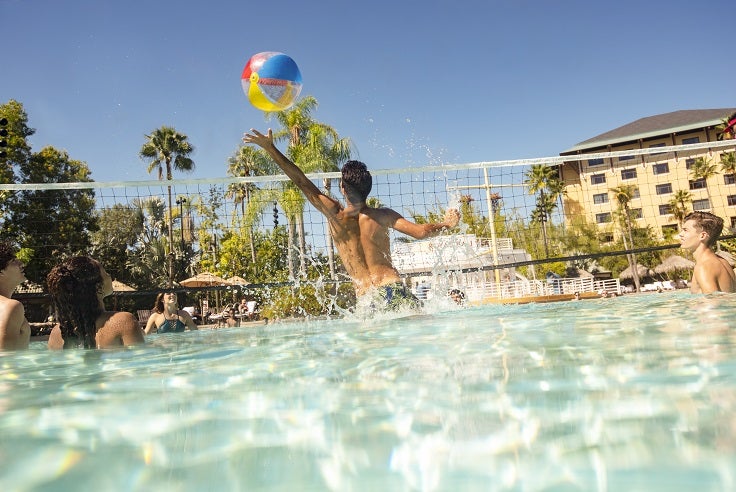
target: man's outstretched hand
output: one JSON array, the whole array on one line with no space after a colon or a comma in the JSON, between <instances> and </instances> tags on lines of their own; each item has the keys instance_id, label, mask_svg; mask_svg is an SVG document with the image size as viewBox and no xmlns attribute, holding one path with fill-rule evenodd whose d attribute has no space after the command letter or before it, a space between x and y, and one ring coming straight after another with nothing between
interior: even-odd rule
<instances>
[{"instance_id":1,"label":"man's outstretched hand","mask_svg":"<svg viewBox=\"0 0 736 492\"><path fill-rule=\"evenodd\" d=\"M254 129L250 129L250 133L245 133L243 139L244 143L254 144L266 149L269 145L273 145L273 134L271 129L269 128L266 135L265 135Z\"/></svg>"},{"instance_id":2,"label":"man's outstretched hand","mask_svg":"<svg viewBox=\"0 0 736 492\"><path fill-rule=\"evenodd\" d=\"M458 210L454 208L446 210L444 221L447 227L451 228L455 227L458 223L460 218L460 214Z\"/></svg>"}]
</instances>

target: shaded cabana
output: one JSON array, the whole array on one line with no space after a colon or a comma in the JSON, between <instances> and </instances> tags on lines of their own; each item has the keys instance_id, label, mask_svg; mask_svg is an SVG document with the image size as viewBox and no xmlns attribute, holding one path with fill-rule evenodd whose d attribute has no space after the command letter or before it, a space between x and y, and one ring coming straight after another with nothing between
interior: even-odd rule
<instances>
[{"instance_id":1,"label":"shaded cabana","mask_svg":"<svg viewBox=\"0 0 736 492\"><path fill-rule=\"evenodd\" d=\"M689 270L693 269L695 263L688 259L678 255L672 255L665 259L662 263L658 265L654 268L654 272L660 274L669 274L678 271Z\"/></svg>"},{"instance_id":2,"label":"shaded cabana","mask_svg":"<svg viewBox=\"0 0 736 492\"><path fill-rule=\"evenodd\" d=\"M647 267L638 263L635 268L639 278L643 278L646 277L651 276L653 272ZM621 280L628 280L633 279L633 275L630 265L618 275Z\"/></svg>"}]
</instances>

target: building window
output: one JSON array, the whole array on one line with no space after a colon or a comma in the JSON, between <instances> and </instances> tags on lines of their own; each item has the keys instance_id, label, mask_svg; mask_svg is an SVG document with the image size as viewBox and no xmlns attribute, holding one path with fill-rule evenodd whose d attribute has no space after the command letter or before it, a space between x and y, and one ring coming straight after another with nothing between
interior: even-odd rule
<instances>
[{"instance_id":1,"label":"building window","mask_svg":"<svg viewBox=\"0 0 736 492\"><path fill-rule=\"evenodd\" d=\"M634 156L630 155L624 155L626 156L622 156L618 157L618 161L621 162L629 160L634 159Z\"/></svg>"},{"instance_id":2,"label":"building window","mask_svg":"<svg viewBox=\"0 0 736 492\"><path fill-rule=\"evenodd\" d=\"M636 199L640 198L640 191L638 187L636 188L634 188L632 194L632 199Z\"/></svg>"},{"instance_id":3,"label":"building window","mask_svg":"<svg viewBox=\"0 0 736 492\"><path fill-rule=\"evenodd\" d=\"M736 175L734 174L725 174L724 177L724 183L725 185L729 185L736 184Z\"/></svg>"},{"instance_id":4,"label":"building window","mask_svg":"<svg viewBox=\"0 0 736 492\"><path fill-rule=\"evenodd\" d=\"M606 183L606 179L605 174L594 174L592 175L591 176L591 185L594 185Z\"/></svg>"},{"instance_id":5,"label":"building window","mask_svg":"<svg viewBox=\"0 0 736 492\"><path fill-rule=\"evenodd\" d=\"M621 178L622 180L631 179L636 179L636 169L622 169L621 172Z\"/></svg>"},{"instance_id":6,"label":"building window","mask_svg":"<svg viewBox=\"0 0 736 492\"><path fill-rule=\"evenodd\" d=\"M607 213L600 213L596 214L596 223L600 224L605 223L611 222L611 216L610 212L605 212Z\"/></svg>"},{"instance_id":7,"label":"building window","mask_svg":"<svg viewBox=\"0 0 736 492\"><path fill-rule=\"evenodd\" d=\"M728 195L727 198L727 202L729 206L735 206L736 204L736 195Z\"/></svg>"},{"instance_id":8,"label":"building window","mask_svg":"<svg viewBox=\"0 0 736 492\"><path fill-rule=\"evenodd\" d=\"M693 207L693 211L700 211L709 210L710 206L709 199L705 199L693 200L692 203Z\"/></svg>"},{"instance_id":9,"label":"building window","mask_svg":"<svg viewBox=\"0 0 736 492\"><path fill-rule=\"evenodd\" d=\"M609 198L608 193L601 193L599 194L594 194L593 197L594 204L602 204L607 203L609 202Z\"/></svg>"},{"instance_id":10,"label":"building window","mask_svg":"<svg viewBox=\"0 0 736 492\"><path fill-rule=\"evenodd\" d=\"M652 148L665 147L665 143L660 143L656 144L653 144L648 147ZM653 153L649 155L658 155L663 154L663 152L659 152L657 153Z\"/></svg>"},{"instance_id":11,"label":"building window","mask_svg":"<svg viewBox=\"0 0 736 492\"><path fill-rule=\"evenodd\" d=\"M707 188L707 184L705 179L704 178L700 178L698 179L689 181L689 189L692 190L703 189Z\"/></svg>"},{"instance_id":12,"label":"building window","mask_svg":"<svg viewBox=\"0 0 736 492\"><path fill-rule=\"evenodd\" d=\"M676 224L668 224L661 227L664 237L671 237L678 233L678 225Z\"/></svg>"},{"instance_id":13,"label":"building window","mask_svg":"<svg viewBox=\"0 0 736 492\"><path fill-rule=\"evenodd\" d=\"M672 187L671 183L666 183L664 184L659 184L655 186L655 190L657 195L669 194L672 193Z\"/></svg>"},{"instance_id":14,"label":"building window","mask_svg":"<svg viewBox=\"0 0 736 492\"><path fill-rule=\"evenodd\" d=\"M653 174L656 175L669 173L669 164L667 163L657 163L659 164L654 164L652 168L653 170Z\"/></svg>"},{"instance_id":15,"label":"building window","mask_svg":"<svg viewBox=\"0 0 736 492\"><path fill-rule=\"evenodd\" d=\"M623 180L636 179L637 175L636 169L631 168L633 169L627 169L621 170L621 179Z\"/></svg>"},{"instance_id":16,"label":"building window","mask_svg":"<svg viewBox=\"0 0 736 492\"><path fill-rule=\"evenodd\" d=\"M699 143L700 142L699 137L689 137L691 138L686 138L682 140L682 144L684 145L691 144Z\"/></svg>"},{"instance_id":17,"label":"building window","mask_svg":"<svg viewBox=\"0 0 736 492\"><path fill-rule=\"evenodd\" d=\"M730 226L732 230L736 228L736 217L730 217Z\"/></svg>"},{"instance_id":18,"label":"building window","mask_svg":"<svg viewBox=\"0 0 736 492\"><path fill-rule=\"evenodd\" d=\"M605 164L604 163L604 159L602 158L599 158L595 159L589 159L588 162L587 161L589 167L597 166Z\"/></svg>"},{"instance_id":19,"label":"building window","mask_svg":"<svg viewBox=\"0 0 736 492\"><path fill-rule=\"evenodd\" d=\"M599 242L604 243L609 243L613 242L614 238L613 234L611 233L603 233L598 236L598 238Z\"/></svg>"},{"instance_id":20,"label":"building window","mask_svg":"<svg viewBox=\"0 0 736 492\"><path fill-rule=\"evenodd\" d=\"M672 206L668 204L660 204L659 207L659 215L670 215L672 212Z\"/></svg>"},{"instance_id":21,"label":"building window","mask_svg":"<svg viewBox=\"0 0 736 492\"><path fill-rule=\"evenodd\" d=\"M689 170L691 169L695 162L695 158L689 158L687 159L686 160L686 169Z\"/></svg>"},{"instance_id":22,"label":"building window","mask_svg":"<svg viewBox=\"0 0 736 492\"><path fill-rule=\"evenodd\" d=\"M630 217L634 219L639 219L643 218L642 208L633 208L635 209L630 209Z\"/></svg>"}]
</instances>

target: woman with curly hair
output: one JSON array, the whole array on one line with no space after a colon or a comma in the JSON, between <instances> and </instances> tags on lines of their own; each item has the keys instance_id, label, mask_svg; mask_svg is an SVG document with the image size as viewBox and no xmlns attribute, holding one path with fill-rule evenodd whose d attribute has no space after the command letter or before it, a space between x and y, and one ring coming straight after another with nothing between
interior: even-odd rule
<instances>
[{"instance_id":1,"label":"woman with curly hair","mask_svg":"<svg viewBox=\"0 0 736 492\"><path fill-rule=\"evenodd\" d=\"M50 349L82 348L110 348L144 343L144 336L135 317L130 312L105 311L103 299L112 293L112 279L99 262L86 256L74 256L56 266L49 272L46 281L53 303L57 324L52 330L48 344Z\"/></svg>"},{"instance_id":2,"label":"woman with curly hair","mask_svg":"<svg viewBox=\"0 0 736 492\"><path fill-rule=\"evenodd\" d=\"M198 329L191 316L186 310L179 309L178 304L178 298L176 292L162 292L157 295L155 303L153 307L153 311L148 320L145 329L145 333L149 334L153 332L163 333L176 332L183 332L187 327L190 331Z\"/></svg>"}]
</instances>

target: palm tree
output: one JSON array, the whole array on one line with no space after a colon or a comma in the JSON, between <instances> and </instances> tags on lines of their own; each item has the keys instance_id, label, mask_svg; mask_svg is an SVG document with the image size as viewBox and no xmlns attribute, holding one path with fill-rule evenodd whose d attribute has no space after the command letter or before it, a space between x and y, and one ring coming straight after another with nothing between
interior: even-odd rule
<instances>
[{"instance_id":1,"label":"palm tree","mask_svg":"<svg viewBox=\"0 0 736 492\"><path fill-rule=\"evenodd\" d=\"M240 146L235 154L228 160L229 164L227 173L232 176L238 176L242 177L264 175L270 174L275 168L267 154L261 149L254 148L249 146ZM252 223L246 223L246 209L257 189L254 183L234 183L229 185L225 197L233 199L236 209L240 206L242 225L248 229L248 238L252 262L256 265L255 248L253 238Z\"/></svg>"},{"instance_id":2,"label":"palm tree","mask_svg":"<svg viewBox=\"0 0 736 492\"><path fill-rule=\"evenodd\" d=\"M725 174L732 174L736 175L736 152L732 151L722 153L720 159L721 167L721 171Z\"/></svg>"},{"instance_id":3,"label":"palm tree","mask_svg":"<svg viewBox=\"0 0 736 492\"><path fill-rule=\"evenodd\" d=\"M339 163L350 159L352 152L352 142L346 138L340 138L336 131L329 126L318 122L313 122L308 129L308 137L306 142L295 145L292 149L292 153L302 169L306 172L334 172L339 171ZM333 240L331 230L327 227L327 244L328 262L331 278L336 279ZM332 179L326 177L323 181L325 195L331 196Z\"/></svg>"},{"instance_id":4,"label":"palm tree","mask_svg":"<svg viewBox=\"0 0 736 492\"><path fill-rule=\"evenodd\" d=\"M272 113L283 128L274 134L275 139L288 141L287 155L306 173L315 172L330 172L338 170L338 162L349 157L351 144L348 139L340 139L336 131L329 126L318 122L312 118L311 114L318 104L314 96L307 96L299 100L290 110ZM289 193L288 199L281 202L287 205L284 212L289 222L289 263L291 272L294 237L298 232L299 263L301 276L306 275L306 248L303 215L305 199L302 193L295 195L296 188L292 183L288 183L284 191ZM331 236L328 231L328 251L331 273L334 277L334 255ZM325 179L325 191L329 194L330 184Z\"/></svg>"},{"instance_id":5,"label":"palm tree","mask_svg":"<svg viewBox=\"0 0 736 492\"><path fill-rule=\"evenodd\" d=\"M686 190L678 190L673 194L673 198L667 203L670 207L672 216L677 220L679 225L682 226L683 221L688 212L687 206L692 200L692 194Z\"/></svg>"},{"instance_id":6,"label":"palm tree","mask_svg":"<svg viewBox=\"0 0 736 492\"><path fill-rule=\"evenodd\" d=\"M718 169L715 163L712 162L712 159L701 156L695 159L690 171L694 179L700 179L704 180L705 184L709 207L713 206L710 199L709 187L707 185L707 180L718 173Z\"/></svg>"},{"instance_id":7,"label":"palm tree","mask_svg":"<svg viewBox=\"0 0 736 492\"><path fill-rule=\"evenodd\" d=\"M530 194L534 194L539 193L536 202L535 209L532 214L532 220L541 223L546 258L549 257L546 225L552 212L557 205L556 203L557 197L562 193L563 187L557 169L543 164L534 164L525 175L526 180L525 183Z\"/></svg>"},{"instance_id":8,"label":"palm tree","mask_svg":"<svg viewBox=\"0 0 736 492\"><path fill-rule=\"evenodd\" d=\"M717 133L717 140L727 140L736 138L736 113L722 119L720 124L716 126Z\"/></svg>"},{"instance_id":9,"label":"palm tree","mask_svg":"<svg viewBox=\"0 0 736 492\"><path fill-rule=\"evenodd\" d=\"M139 151L139 155L142 160L149 160L148 173L151 173L155 168L158 172L158 179L163 181L163 170L165 165L166 181L171 181L173 177L173 169L189 172L194 169L194 161L188 156L194 152L194 148L188 141L188 136L178 133L173 127L163 126L146 135L147 140ZM173 254L172 201L171 184L167 185L168 200L168 234L169 274L168 287L173 286Z\"/></svg>"},{"instance_id":10,"label":"palm tree","mask_svg":"<svg viewBox=\"0 0 736 492\"><path fill-rule=\"evenodd\" d=\"M634 247L632 231L630 203L634 196L636 186L632 185L622 185L618 187L608 190L613 196L618 205L618 210L623 230L622 237L625 249L633 249ZM636 256L632 253L627 253L627 256L635 285L636 291L640 291L640 281L636 266ZM628 237L628 245L627 242L627 235Z\"/></svg>"}]
</instances>

